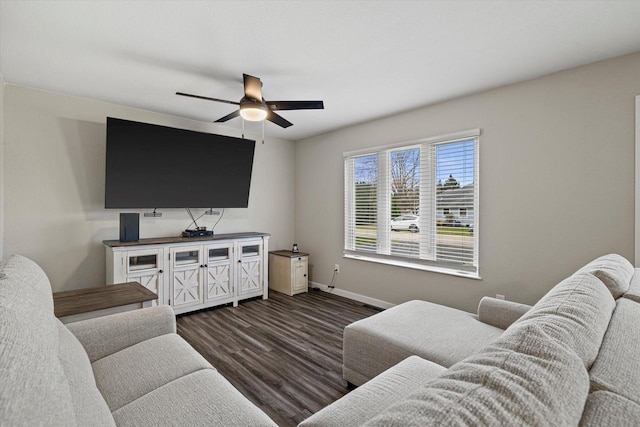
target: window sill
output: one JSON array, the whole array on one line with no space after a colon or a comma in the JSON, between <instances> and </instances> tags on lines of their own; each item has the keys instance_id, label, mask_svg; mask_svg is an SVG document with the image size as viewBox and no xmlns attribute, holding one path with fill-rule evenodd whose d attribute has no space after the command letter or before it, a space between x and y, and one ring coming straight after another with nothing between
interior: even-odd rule
<instances>
[{"instance_id":1,"label":"window sill","mask_svg":"<svg viewBox=\"0 0 640 427\"><path fill-rule=\"evenodd\" d=\"M415 263L408 261L404 261L380 258L356 254L346 253L342 255L345 258L390 265L400 267L409 268L454 276L477 280L483 280L476 272L471 272L460 270L455 270L446 268Z\"/></svg>"}]
</instances>

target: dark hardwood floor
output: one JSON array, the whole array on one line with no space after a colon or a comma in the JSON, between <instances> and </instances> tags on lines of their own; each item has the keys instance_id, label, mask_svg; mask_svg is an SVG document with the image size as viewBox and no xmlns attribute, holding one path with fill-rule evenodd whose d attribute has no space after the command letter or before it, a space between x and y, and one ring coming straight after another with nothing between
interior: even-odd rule
<instances>
[{"instance_id":1,"label":"dark hardwood floor","mask_svg":"<svg viewBox=\"0 0 640 427\"><path fill-rule=\"evenodd\" d=\"M268 300L259 299L240 303L239 308L224 307L178 316L177 323L178 333L198 351L245 396L260 408L280 426L293 426L349 392L346 382L342 378L342 340L344 326L374 314L380 311L358 302L311 289L308 293L290 296L270 291Z\"/></svg>"}]
</instances>

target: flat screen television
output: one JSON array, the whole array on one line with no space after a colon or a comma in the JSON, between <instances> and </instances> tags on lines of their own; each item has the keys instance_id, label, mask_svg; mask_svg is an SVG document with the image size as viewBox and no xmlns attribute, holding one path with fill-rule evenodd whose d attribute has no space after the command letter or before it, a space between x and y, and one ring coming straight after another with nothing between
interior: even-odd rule
<instances>
[{"instance_id":1,"label":"flat screen television","mask_svg":"<svg viewBox=\"0 0 640 427\"><path fill-rule=\"evenodd\" d=\"M247 208L248 204L255 145L255 141L131 121L107 117L105 208Z\"/></svg>"}]
</instances>

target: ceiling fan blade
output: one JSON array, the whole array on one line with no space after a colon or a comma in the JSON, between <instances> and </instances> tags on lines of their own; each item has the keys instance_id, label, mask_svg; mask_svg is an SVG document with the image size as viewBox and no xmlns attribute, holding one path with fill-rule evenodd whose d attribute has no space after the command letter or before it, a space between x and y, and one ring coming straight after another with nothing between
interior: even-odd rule
<instances>
[{"instance_id":1,"label":"ceiling fan blade","mask_svg":"<svg viewBox=\"0 0 640 427\"><path fill-rule=\"evenodd\" d=\"M269 109L266 119L279 126L283 128L285 128L289 127L293 125L292 123L270 110Z\"/></svg>"},{"instance_id":2,"label":"ceiling fan blade","mask_svg":"<svg viewBox=\"0 0 640 427\"><path fill-rule=\"evenodd\" d=\"M235 111L215 121L216 122L225 122L239 116L240 111L238 110Z\"/></svg>"},{"instance_id":3,"label":"ceiling fan blade","mask_svg":"<svg viewBox=\"0 0 640 427\"><path fill-rule=\"evenodd\" d=\"M270 107L270 109L275 111L282 110L293 110L316 109L324 109L323 101L269 101L265 103Z\"/></svg>"},{"instance_id":4,"label":"ceiling fan blade","mask_svg":"<svg viewBox=\"0 0 640 427\"><path fill-rule=\"evenodd\" d=\"M245 96L252 99L262 102L262 95L261 90L262 84L260 79L256 77L245 74L243 74L244 88Z\"/></svg>"},{"instance_id":5,"label":"ceiling fan blade","mask_svg":"<svg viewBox=\"0 0 640 427\"><path fill-rule=\"evenodd\" d=\"M230 101L221 99L208 97L197 95L184 93L180 92L176 92L176 95L184 96L189 97L206 100L213 101L235 105L239 105L239 102Z\"/></svg>"}]
</instances>

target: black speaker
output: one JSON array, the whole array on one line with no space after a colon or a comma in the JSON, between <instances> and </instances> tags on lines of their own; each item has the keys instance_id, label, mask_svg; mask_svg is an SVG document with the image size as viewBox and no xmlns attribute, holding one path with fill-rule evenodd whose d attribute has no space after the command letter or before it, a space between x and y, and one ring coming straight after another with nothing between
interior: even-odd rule
<instances>
[{"instance_id":1,"label":"black speaker","mask_svg":"<svg viewBox=\"0 0 640 427\"><path fill-rule=\"evenodd\" d=\"M137 241L139 240L139 213L120 213L120 241L124 242Z\"/></svg>"}]
</instances>

